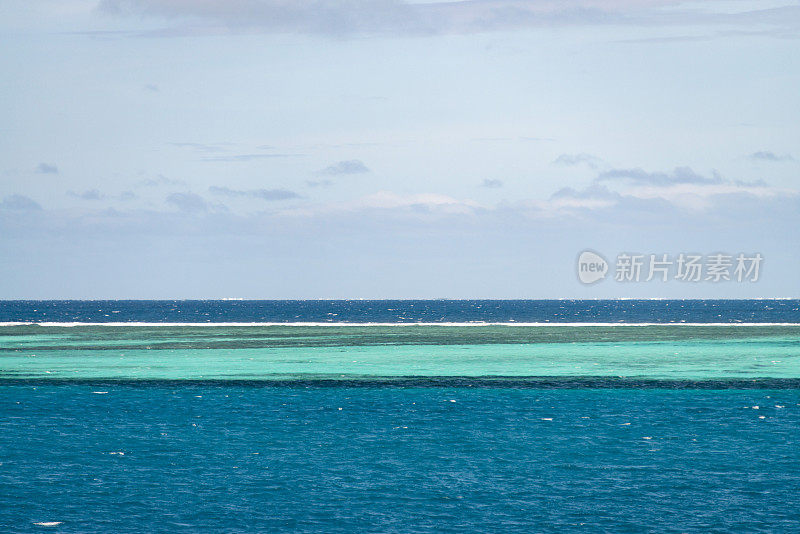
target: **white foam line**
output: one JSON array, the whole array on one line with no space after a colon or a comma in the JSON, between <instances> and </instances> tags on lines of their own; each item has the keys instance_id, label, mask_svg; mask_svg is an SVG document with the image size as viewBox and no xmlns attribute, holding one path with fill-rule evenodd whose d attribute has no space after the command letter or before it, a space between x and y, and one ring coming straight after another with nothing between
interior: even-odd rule
<instances>
[{"instance_id":1,"label":"white foam line","mask_svg":"<svg viewBox=\"0 0 800 534\"><path fill-rule=\"evenodd\" d=\"M416 326L474 327L491 326L552 327L636 327L659 326L709 326L744 327L767 326L796 326L800 327L800 323L756 322L739 322L731 323L723 322L711 323L683 322L661 323L579 322L368 322L249 322L212 322L206 323L174 322L170 323L162 322L0 322L0 327L7 326L20 326L33 325L53 327L103 326L116 327L250 327L273 326L300 327L393 327Z\"/></svg>"}]
</instances>

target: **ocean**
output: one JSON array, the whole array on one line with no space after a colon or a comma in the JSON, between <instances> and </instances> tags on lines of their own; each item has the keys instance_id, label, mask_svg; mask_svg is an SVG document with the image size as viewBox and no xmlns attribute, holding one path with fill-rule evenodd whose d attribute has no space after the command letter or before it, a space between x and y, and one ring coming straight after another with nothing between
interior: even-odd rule
<instances>
[{"instance_id":1,"label":"ocean","mask_svg":"<svg viewBox=\"0 0 800 534\"><path fill-rule=\"evenodd\" d=\"M332 532L565 532L800 531L796 502L800 475L800 300L322 301L225 301L0 301L0 532L110 532L241 531Z\"/></svg>"}]
</instances>

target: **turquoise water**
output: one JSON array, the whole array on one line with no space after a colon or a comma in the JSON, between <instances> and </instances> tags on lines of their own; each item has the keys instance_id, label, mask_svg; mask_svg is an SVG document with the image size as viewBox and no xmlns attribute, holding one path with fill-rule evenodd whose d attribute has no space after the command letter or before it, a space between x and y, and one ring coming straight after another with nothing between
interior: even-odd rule
<instances>
[{"instance_id":1,"label":"turquoise water","mask_svg":"<svg viewBox=\"0 0 800 534\"><path fill-rule=\"evenodd\" d=\"M800 378L800 326L668 326L329 326L197 327L83 326L78 327L0 326L0 379L56 379L169 380L192 379L284 380L289 379L393 377L625 377L691 380L737 378Z\"/></svg>"}]
</instances>

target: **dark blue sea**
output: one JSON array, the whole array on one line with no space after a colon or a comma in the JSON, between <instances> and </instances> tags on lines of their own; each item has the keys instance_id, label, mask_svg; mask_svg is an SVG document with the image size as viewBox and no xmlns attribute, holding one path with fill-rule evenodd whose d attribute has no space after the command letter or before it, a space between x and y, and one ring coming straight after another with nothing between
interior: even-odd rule
<instances>
[{"instance_id":1,"label":"dark blue sea","mask_svg":"<svg viewBox=\"0 0 800 534\"><path fill-rule=\"evenodd\" d=\"M0 532L800 532L800 392L798 327L766 323L800 323L800 300L749 301L0 301L1 323L69 323L63 326L0 325ZM593 377L580 370L558 376L433 376L423 368L445 353L449 368L475 368L480 357L514 370L515 358L549 358L550 351L560 363L599 354ZM666 326L525 326L503 327L415 326L308 327L288 326L76 326L72 323L476 323L655 323ZM294 372L276 380L180 377L180 369L224 368L229 360L266 373L277 357ZM402 365L405 353L415 355L403 376L303 374L304 366L358 369L360 358L380 357L370 370ZM678 370L702 354L704 367L678 379L648 379L648 366ZM635 377L609 375L611 369L635 370ZM670 323L720 323L728 326L688 326ZM38 374L18 375L18 369L35 369Z\"/></svg>"},{"instance_id":2,"label":"dark blue sea","mask_svg":"<svg viewBox=\"0 0 800 534\"><path fill-rule=\"evenodd\" d=\"M800 323L800 299L770 300L272 300L268 301L236 300L198 300L42 301L0 301L0 322L149 322L158 323L277 322L281 323L310 322L411 323L418 322L500 322L536 323L543 322L666 323L712 323L727 322Z\"/></svg>"}]
</instances>

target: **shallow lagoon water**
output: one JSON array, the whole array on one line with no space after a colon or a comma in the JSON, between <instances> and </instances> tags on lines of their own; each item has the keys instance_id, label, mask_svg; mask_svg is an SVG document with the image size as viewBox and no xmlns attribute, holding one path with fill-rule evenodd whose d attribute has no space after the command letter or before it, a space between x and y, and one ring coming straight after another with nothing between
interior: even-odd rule
<instances>
[{"instance_id":1,"label":"shallow lagoon water","mask_svg":"<svg viewBox=\"0 0 800 534\"><path fill-rule=\"evenodd\" d=\"M800 378L800 326L698 326L694 325L646 326L274 326L233 327L227 326L89 326L67 327L29 325L0 327L0 377L23 379L83 379L156 380L203 379L276 380L306 378L427 377L508 377L567 376L630 377L693 380L736 378Z\"/></svg>"}]
</instances>

